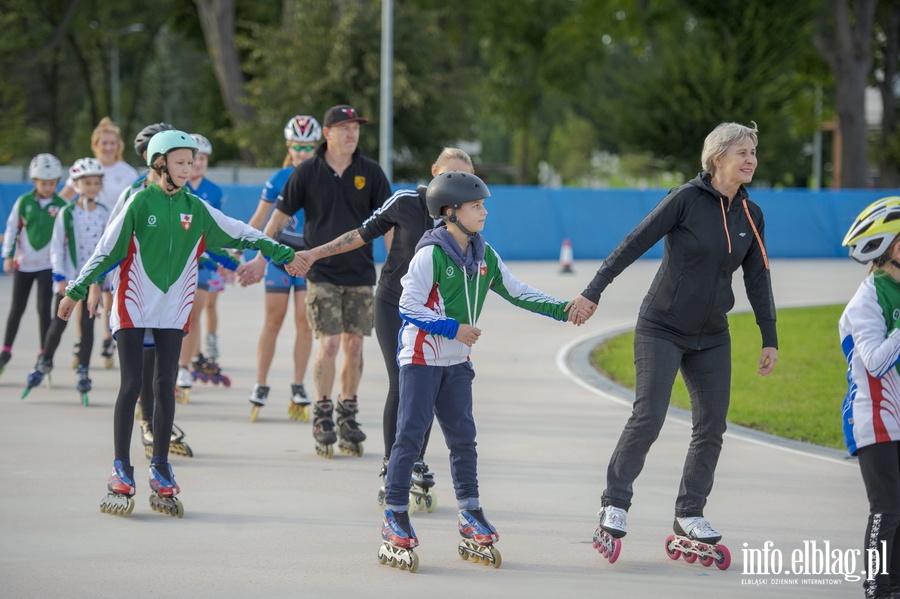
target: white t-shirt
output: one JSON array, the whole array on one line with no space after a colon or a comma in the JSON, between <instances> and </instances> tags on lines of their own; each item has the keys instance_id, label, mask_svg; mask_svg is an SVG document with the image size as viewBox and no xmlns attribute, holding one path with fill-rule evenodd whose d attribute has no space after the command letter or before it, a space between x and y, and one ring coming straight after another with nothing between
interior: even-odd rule
<instances>
[{"instance_id":1,"label":"white t-shirt","mask_svg":"<svg viewBox=\"0 0 900 599\"><path fill-rule=\"evenodd\" d=\"M120 161L109 167L104 167L103 187L97 198L98 203L100 203L111 209L115 204L119 196L124 189L132 184L138 178L138 172L130 165L122 161ZM74 189L74 182L70 176L66 181L66 185Z\"/></svg>"}]
</instances>

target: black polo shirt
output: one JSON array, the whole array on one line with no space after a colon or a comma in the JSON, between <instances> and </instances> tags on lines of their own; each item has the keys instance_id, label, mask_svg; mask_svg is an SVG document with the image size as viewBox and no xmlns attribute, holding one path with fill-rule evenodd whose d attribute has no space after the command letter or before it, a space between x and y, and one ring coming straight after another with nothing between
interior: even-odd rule
<instances>
[{"instance_id":1,"label":"black polo shirt","mask_svg":"<svg viewBox=\"0 0 900 599\"><path fill-rule=\"evenodd\" d=\"M277 208L291 217L299 210L304 210L304 238L307 247L311 248L328 242L342 234L356 229L378 209L390 195L390 184L378 163L362 155L357 148L348 167L340 177L326 162L324 156L327 145L326 141L317 150L315 157L300 164L290 175L278 199ZM356 250L316 260L306 278L313 282L325 282L343 286L370 286L375 284L375 271L372 245L366 245Z\"/></svg>"}]
</instances>

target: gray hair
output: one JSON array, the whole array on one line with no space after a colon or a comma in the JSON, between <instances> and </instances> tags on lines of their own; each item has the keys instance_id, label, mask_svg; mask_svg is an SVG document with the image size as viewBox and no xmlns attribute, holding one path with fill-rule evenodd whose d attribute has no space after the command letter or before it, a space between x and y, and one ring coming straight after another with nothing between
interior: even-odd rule
<instances>
[{"instance_id":1,"label":"gray hair","mask_svg":"<svg viewBox=\"0 0 900 599\"><path fill-rule=\"evenodd\" d=\"M701 166L703 170L713 175L715 174L715 160L725 154L732 145L749 137L755 146L758 145L758 131L756 123L751 121L751 127L732 122L721 123L706 137L701 155Z\"/></svg>"},{"instance_id":2,"label":"gray hair","mask_svg":"<svg viewBox=\"0 0 900 599\"><path fill-rule=\"evenodd\" d=\"M452 160L459 160L468 164L468 166L474 170L474 166L471 158L463 149L449 147L445 147L435 161L432 167L434 169L439 169Z\"/></svg>"}]
</instances>

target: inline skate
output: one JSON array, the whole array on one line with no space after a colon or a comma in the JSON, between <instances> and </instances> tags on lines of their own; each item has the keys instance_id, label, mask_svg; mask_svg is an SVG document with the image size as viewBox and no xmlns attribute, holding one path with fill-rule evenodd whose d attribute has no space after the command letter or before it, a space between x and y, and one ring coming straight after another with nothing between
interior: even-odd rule
<instances>
[{"instance_id":1,"label":"inline skate","mask_svg":"<svg viewBox=\"0 0 900 599\"><path fill-rule=\"evenodd\" d=\"M333 457L333 445L337 439L333 418L333 402L326 396L315 402L314 407L313 433L316 443L316 450L317 454L329 459Z\"/></svg>"},{"instance_id":2,"label":"inline skate","mask_svg":"<svg viewBox=\"0 0 900 599\"><path fill-rule=\"evenodd\" d=\"M106 369L110 369L114 367L113 355L114 355L116 348L115 341L111 338L107 338L102 342L101 356L104 360L104 365Z\"/></svg>"},{"instance_id":3,"label":"inline skate","mask_svg":"<svg viewBox=\"0 0 900 599\"><path fill-rule=\"evenodd\" d=\"M265 405L270 388L271 387L265 385L255 384L249 400L252 406L251 410L250 421L251 423L256 421L261 407Z\"/></svg>"},{"instance_id":4,"label":"inline skate","mask_svg":"<svg viewBox=\"0 0 900 599\"><path fill-rule=\"evenodd\" d=\"M185 366L179 366L179 370L177 375L175 393L175 399L180 403L185 404L189 403L193 379L190 371Z\"/></svg>"},{"instance_id":5,"label":"inline skate","mask_svg":"<svg viewBox=\"0 0 900 599\"><path fill-rule=\"evenodd\" d=\"M28 396L32 389L40 385L44 380L45 375L47 379L47 387L50 388L50 374L54 365L41 354L38 358L34 368L27 374L27 386L21 396L23 400Z\"/></svg>"},{"instance_id":6,"label":"inline skate","mask_svg":"<svg viewBox=\"0 0 900 599\"><path fill-rule=\"evenodd\" d=\"M621 538L626 535L626 519L627 513L624 509L612 506L604 506L598 514L599 523L593 536L593 547L612 564L617 560L621 552L622 546Z\"/></svg>"},{"instance_id":7,"label":"inline skate","mask_svg":"<svg viewBox=\"0 0 900 599\"><path fill-rule=\"evenodd\" d=\"M11 352L7 350L3 350L5 351L0 352L0 375L2 375L5 370L7 365L11 359Z\"/></svg>"},{"instance_id":8,"label":"inline skate","mask_svg":"<svg viewBox=\"0 0 900 599\"><path fill-rule=\"evenodd\" d=\"M185 433L180 427L173 423L171 437L170 435L169 453L186 457L193 457L192 451L189 445L184 441ZM141 420L142 442L146 456L149 460L153 455L153 442L154 440L151 422Z\"/></svg>"},{"instance_id":9,"label":"inline skate","mask_svg":"<svg viewBox=\"0 0 900 599\"><path fill-rule=\"evenodd\" d=\"M100 503L100 512L121 515L130 515L134 508L135 502L133 498L136 490L133 478L133 467L124 465L120 460L114 460L112 472L108 480L108 494Z\"/></svg>"},{"instance_id":10,"label":"inline skate","mask_svg":"<svg viewBox=\"0 0 900 599\"><path fill-rule=\"evenodd\" d=\"M175 496L181 491L175 480L171 466L167 463L151 463L149 481L152 492L150 496L150 505L153 510L175 517L182 518L184 514L184 507Z\"/></svg>"},{"instance_id":11,"label":"inline skate","mask_svg":"<svg viewBox=\"0 0 900 599\"><path fill-rule=\"evenodd\" d=\"M76 389L81 395L81 399L83 406L87 407L89 404L88 392L92 390L92 382L89 376L88 366L84 365L79 365L76 372L77 381L76 382Z\"/></svg>"},{"instance_id":12,"label":"inline skate","mask_svg":"<svg viewBox=\"0 0 900 599\"><path fill-rule=\"evenodd\" d=\"M389 460L389 457L384 457L379 475L382 479L382 484L379 489L377 495L377 503L380 508L385 509L386 507L386 478Z\"/></svg>"},{"instance_id":13,"label":"inline skate","mask_svg":"<svg viewBox=\"0 0 900 599\"><path fill-rule=\"evenodd\" d=\"M337 421L338 433L340 437L339 446L341 452L358 457L362 457L363 453L363 446L362 441L366 440L366 436L361 430L354 416L358 413L357 400L355 397L351 399L339 399L336 408L338 415Z\"/></svg>"},{"instance_id":14,"label":"inline skate","mask_svg":"<svg viewBox=\"0 0 900 599\"><path fill-rule=\"evenodd\" d=\"M291 384L291 399L288 408L288 414L290 419L306 423L309 419L309 411L310 402L307 396L304 385L302 384Z\"/></svg>"},{"instance_id":15,"label":"inline skate","mask_svg":"<svg viewBox=\"0 0 900 599\"><path fill-rule=\"evenodd\" d=\"M491 565L495 568L500 568L502 561L500 553L493 545L499 540L499 535L494 527L486 519L481 508L460 510L458 520L458 526L460 534L463 538L458 547L458 552L462 560L471 559L473 563L483 562L485 566Z\"/></svg>"},{"instance_id":16,"label":"inline skate","mask_svg":"<svg viewBox=\"0 0 900 599\"><path fill-rule=\"evenodd\" d=\"M378 551L378 560L382 565L388 564L392 567L398 567L402 570L407 570L411 573L416 573L420 560L413 550L419 543L410 521L408 512L395 512L391 510L385 510L382 528L382 534L383 542Z\"/></svg>"},{"instance_id":17,"label":"inline skate","mask_svg":"<svg viewBox=\"0 0 900 599\"><path fill-rule=\"evenodd\" d=\"M226 388L231 386L231 380L227 375L223 374L220 366L212 359L206 357L202 354L200 354L192 361L193 370L191 374L193 380L199 380L204 383L211 383L215 385L223 384Z\"/></svg>"},{"instance_id":18,"label":"inline skate","mask_svg":"<svg viewBox=\"0 0 900 599\"><path fill-rule=\"evenodd\" d=\"M418 510L426 510L429 514L435 510L437 501L436 495L432 489L435 485L434 476L423 460L417 460L414 465L411 479L410 494L410 505Z\"/></svg>"},{"instance_id":19,"label":"inline skate","mask_svg":"<svg viewBox=\"0 0 900 599\"><path fill-rule=\"evenodd\" d=\"M689 564L699 560L701 566L708 567L714 564L721 570L725 570L731 565L731 555L727 547L718 543L722 536L702 517L676 517L673 526L675 534L668 537L665 543L666 555L674 561L681 557Z\"/></svg>"}]
</instances>

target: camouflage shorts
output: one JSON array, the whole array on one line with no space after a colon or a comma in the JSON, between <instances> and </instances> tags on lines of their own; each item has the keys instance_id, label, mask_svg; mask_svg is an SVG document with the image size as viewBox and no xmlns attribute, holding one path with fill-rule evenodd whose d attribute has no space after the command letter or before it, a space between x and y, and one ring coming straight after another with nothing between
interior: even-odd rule
<instances>
[{"instance_id":1,"label":"camouflage shorts","mask_svg":"<svg viewBox=\"0 0 900 599\"><path fill-rule=\"evenodd\" d=\"M374 324L373 303L374 291L372 286L340 286L329 283L315 283L307 280L307 319L317 338L348 333L361 336L370 336Z\"/></svg>"}]
</instances>

